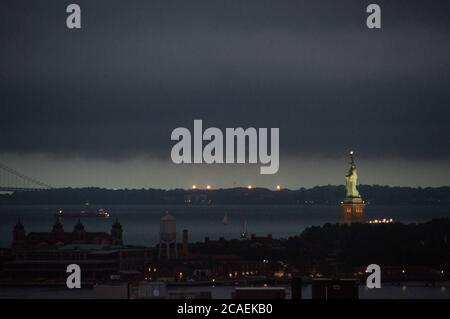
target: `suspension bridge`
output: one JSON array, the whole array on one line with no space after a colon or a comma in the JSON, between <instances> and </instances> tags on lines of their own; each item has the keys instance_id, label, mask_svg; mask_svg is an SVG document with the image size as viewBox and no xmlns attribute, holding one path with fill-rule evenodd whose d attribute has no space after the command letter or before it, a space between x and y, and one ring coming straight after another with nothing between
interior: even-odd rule
<instances>
[{"instance_id":1,"label":"suspension bridge","mask_svg":"<svg viewBox=\"0 0 450 319\"><path fill-rule=\"evenodd\" d=\"M0 163L0 192L5 192L28 191L34 191L53 188L53 187L45 183L23 174L16 170L4 164Z\"/></svg>"}]
</instances>

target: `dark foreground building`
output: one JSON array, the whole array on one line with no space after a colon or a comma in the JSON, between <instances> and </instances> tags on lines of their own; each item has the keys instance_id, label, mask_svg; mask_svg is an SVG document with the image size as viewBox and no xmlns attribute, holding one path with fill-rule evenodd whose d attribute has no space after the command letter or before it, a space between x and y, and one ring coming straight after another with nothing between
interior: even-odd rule
<instances>
[{"instance_id":1,"label":"dark foreground building","mask_svg":"<svg viewBox=\"0 0 450 319\"><path fill-rule=\"evenodd\" d=\"M27 234L26 233L24 225L20 221L14 226L13 233L13 248L20 250L25 249L49 247L61 246L71 244L85 244L108 245L122 245L123 241L122 236L123 232L122 227L118 220L116 219L112 226L110 234L103 232L87 232L84 226L79 219L72 232L66 232L61 222L57 219L50 232L31 232Z\"/></svg>"},{"instance_id":2,"label":"dark foreground building","mask_svg":"<svg viewBox=\"0 0 450 319\"><path fill-rule=\"evenodd\" d=\"M112 226L111 233L101 232L87 232L79 219L72 232L65 232L62 224L57 220L50 232L37 232L25 233L25 228L20 221L15 226L13 232L13 241L9 260L3 262L0 281L5 284L23 285L36 284L54 285L65 284L68 275L66 271L68 265L73 264L79 265L82 271L81 276L84 286L114 279L129 280L143 280L147 267L152 262L153 249L143 247L125 246L122 237L122 225L116 220Z\"/></svg>"}]
</instances>

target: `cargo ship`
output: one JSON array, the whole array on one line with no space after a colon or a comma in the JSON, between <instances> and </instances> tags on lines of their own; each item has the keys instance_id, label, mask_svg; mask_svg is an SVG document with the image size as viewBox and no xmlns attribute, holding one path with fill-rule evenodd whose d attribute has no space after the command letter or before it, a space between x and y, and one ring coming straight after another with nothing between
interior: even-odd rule
<instances>
[{"instance_id":1,"label":"cargo ship","mask_svg":"<svg viewBox=\"0 0 450 319\"><path fill-rule=\"evenodd\" d=\"M67 212L62 209L60 209L54 214L58 217L101 217L106 218L110 217L110 215L108 211L104 209L99 209L95 211L83 210L79 212Z\"/></svg>"}]
</instances>

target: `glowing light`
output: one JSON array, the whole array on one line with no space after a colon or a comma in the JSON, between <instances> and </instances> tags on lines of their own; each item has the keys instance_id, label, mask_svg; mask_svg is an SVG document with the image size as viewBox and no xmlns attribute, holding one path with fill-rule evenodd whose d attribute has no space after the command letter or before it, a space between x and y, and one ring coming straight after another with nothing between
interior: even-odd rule
<instances>
[{"instance_id":1,"label":"glowing light","mask_svg":"<svg viewBox=\"0 0 450 319\"><path fill-rule=\"evenodd\" d=\"M281 190L281 185L277 185L276 188L277 190Z\"/></svg>"},{"instance_id":2,"label":"glowing light","mask_svg":"<svg viewBox=\"0 0 450 319\"><path fill-rule=\"evenodd\" d=\"M194 183L194 185L192 185L192 189L197 189L197 187Z\"/></svg>"},{"instance_id":3,"label":"glowing light","mask_svg":"<svg viewBox=\"0 0 450 319\"><path fill-rule=\"evenodd\" d=\"M206 189L210 190L212 188L210 187L212 186L208 185L207 184Z\"/></svg>"},{"instance_id":4,"label":"glowing light","mask_svg":"<svg viewBox=\"0 0 450 319\"><path fill-rule=\"evenodd\" d=\"M350 155L353 155L354 153L354 151L352 149L350 152Z\"/></svg>"},{"instance_id":5,"label":"glowing light","mask_svg":"<svg viewBox=\"0 0 450 319\"><path fill-rule=\"evenodd\" d=\"M368 223L371 224L390 224L394 222L392 218L390 219L384 218L382 219L377 219L369 220Z\"/></svg>"},{"instance_id":6,"label":"glowing light","mask_svg":"<svg viewBox=\"0 0 450 319\"><path fill-rule=\"evenodd\" d=\"M248 185L247 187L249 190L252 189L252 185Z\"/></svg>"}]
</instances>

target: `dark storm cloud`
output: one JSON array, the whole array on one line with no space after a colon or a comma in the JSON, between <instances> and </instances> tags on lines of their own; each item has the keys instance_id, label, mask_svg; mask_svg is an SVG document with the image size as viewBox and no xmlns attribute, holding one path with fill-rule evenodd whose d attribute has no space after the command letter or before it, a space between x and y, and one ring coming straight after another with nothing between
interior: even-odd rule
<instances>
[{"instance_id":1,"label":"dark storm cloud","mask_svg":"<svg viewBox=\"0 0 450 319\"><path fill-rule=\"evenodd\" d=\"M167 158L171 150L170 133L176 126L192 126L193 119L201 118L207 126L227 127L248 126L281 128L281 154L334 156L353 146L370 157L449 158L448 138L450 134L449 106L448 11L448 1L378 1L382 8L382 30L369 30L365 27L366 1L78 1L82 8L82 30L70 31L65 28L65 3L58 1L2 1L0 13L0 62L1 152L42 153L115 159L144 155Z\"/></svg>"}]
</instances>

